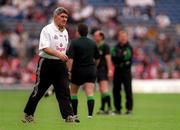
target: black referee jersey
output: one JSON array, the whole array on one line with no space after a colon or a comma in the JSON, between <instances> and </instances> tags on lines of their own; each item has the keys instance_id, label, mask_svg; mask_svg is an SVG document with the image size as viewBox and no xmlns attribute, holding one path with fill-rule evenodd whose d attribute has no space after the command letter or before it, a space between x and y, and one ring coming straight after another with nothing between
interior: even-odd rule
<instances>
[{"instance_id":1,"label":"black referee jersey","mask_svg":"<svg viewBox=\"0 0 180 130\"><path fill-rule=\"evenodd\" d=\"M98 72L97 77L98 81L105 80L109 79L108 78L107 74L108 72L107 64L106 61L106 57L105 59L106 55L110 55L110 50L109 46L105 43L101 43L103 44L98 45L98 48L100 56L100 61L98 67L97 66Z\"/></svg>"},{"instance_id":2,"label":"black referee jersey","mask_svg":"<svg viewBox=\"0 0 180 130\"><path fill-rule=\"evenodd\" d=\"M95 82L96 76L96 70L97 72L96 66L94 61L95 59L99 59L99 52L95 42L90 39L86 37L82 37L81 35L81 37L71 42L67 55L68 53L69 58L72 58L73 60L72 73L71 82L76 84L77 85L81 85L86 82Z\"/></svg>"}]
</instances>

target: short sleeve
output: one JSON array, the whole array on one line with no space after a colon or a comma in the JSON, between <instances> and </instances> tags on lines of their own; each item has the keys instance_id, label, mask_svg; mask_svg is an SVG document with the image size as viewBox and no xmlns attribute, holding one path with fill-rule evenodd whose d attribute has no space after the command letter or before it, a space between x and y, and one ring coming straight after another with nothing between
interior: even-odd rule
<instances>
[{"instance_id":1,"label":"short sleeve","mask_svg":"<svg viewBox=\"0 0 180 130\"><path fill-rule=\"evenodd\" d=\"M39 50L41 50L45 48L50 47L50 36L46 30L44 29L46 28L42 29L41 33L40 34L39 48Z\"/></svg>"},{"instance_id":2,"label":"short sleeve","mask_svg":"<svg viewBox=\"0 0 180 130\"><path fill-rule=\"evenodd\" d=\"M100 57L99 51L96 45L95 45L94 49L95 47L94 56L95 59L99 59Z\"/></svg>"},{"instance_id":3,"label":"short sleeve","mask_svg":"<svg viewBox=\"0 0 180 130\"><path fill-rule=\"evenodd\" d=\"M110 47L106 44L105 43L104 50L104 55L106 55L110 54Z\"/></svg>"}]
</instances>

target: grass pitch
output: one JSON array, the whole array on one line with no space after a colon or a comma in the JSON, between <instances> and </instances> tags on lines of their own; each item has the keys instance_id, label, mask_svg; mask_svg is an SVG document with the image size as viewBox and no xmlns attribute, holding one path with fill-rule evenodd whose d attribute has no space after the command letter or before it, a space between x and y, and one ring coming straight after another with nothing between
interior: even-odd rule
<instances>
[{"instance_id":1,"label":"grass pitch","mask_svg":"<svg viewBox=\"0 0 180 130\"><path fill-rule=\"evenodd\" d=\"M62 120L60 116L57 102L54 96L47 98L42 98L38 105L36 110L35 117L36 123L26 124L22 124L21 120L23 116L23 110L26 103L30 94L30 91L8 91L0 90L0 130L61 130L180 130L180 94L134 94L134 114L129 116L125 115L113 116L101 116L95 114L98 110L100 106L100 96L98 92L95 93L95 103L94 115L93 119L87 119L87 111L86 98L83 92L81 90L78 96L79 102L79 107L78 111L81 123L66 123ZM123 108L123 112L125 111Z\"/></svg>"}]
</instances>

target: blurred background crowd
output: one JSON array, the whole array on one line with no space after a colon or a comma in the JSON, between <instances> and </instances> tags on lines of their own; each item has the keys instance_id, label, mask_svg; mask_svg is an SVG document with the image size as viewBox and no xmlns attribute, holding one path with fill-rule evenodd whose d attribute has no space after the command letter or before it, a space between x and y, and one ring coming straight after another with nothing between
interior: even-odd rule
<instances>
[{"instance_id":1,"label":"blurred background crowd","mask_svg":"<svg viewBox=\"0 0 180 130\"><path fill-rule=\"evenodd\" d=\"M71 41L75 36L75 31L77 24L82 22L86 23L89 27L91 35L97 28L102 29L106 37L106 43L113 47L117 41L116 38L117 31L123 27L128 32L129 40L134 49L133 65L132 70L134 79L180 79L180 2L179 0L0 0L0 84L7 84L22 83L20 84L33 83L36 77L35 73L38 57L37 52L39 36L42 27L51 22L52 12L57 6L63 6L67 8L70 14L67 27Z\"/></svg>"}]
</instances>

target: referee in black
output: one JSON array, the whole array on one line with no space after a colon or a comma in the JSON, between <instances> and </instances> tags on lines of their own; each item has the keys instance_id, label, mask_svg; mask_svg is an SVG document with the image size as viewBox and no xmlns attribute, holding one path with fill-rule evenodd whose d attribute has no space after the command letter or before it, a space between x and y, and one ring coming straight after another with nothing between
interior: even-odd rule
<instances>
[{"instance_id":1,"label":"referee in black","mask_svg":"<svg viewBox=\"0 0 180 130\"><path fill-rule=\"evenodd\" d=\"M71 100L75 118L77 118L78 96L77 98L77 96L79 87L82 85L83 86L87 97L88 117L88 118L92 118L93 114L94 104L95 103L94 98L94 92L95 82L97 74L97 67L96 67L99 61L99 52L95 42L88 38L87 39L88 29L87 25L83 24L79 24L78 26L78 30L79 38L76 39L71 42L68 52L69 60L68 70L69 68L69 73L72 73L70 79L71 77L71 86L70 90L71 94Z\"/></svg>"},{"instance_id":2,"label":"referee in black","mask_svg":"<svg viewBox=\"0 0 180 130\"><path fill-rule=\"evenodd\" d=\"M53 22L49 24L43 28L40 35L39 48L39 53L40 57L36 73L37 76L36 81L33 92L32 92L26 105L24 111L25 115L23 120L21 120L25 123L35 122L34 121L34 115L37 105L39 101L42 97L51 84L54 86L57 101L58 101L59 106L62 117L67 122L75 122L74 118L73 117L73 111L71 107L70 96L69 86L68 79L68 71L67 69L66 62L68 59L66 52L68 44L68 34L66 29L65 26L67 22L68 15L68 11L64 8L63 7L59 7L54 11L53 18Z\"/></svg>"},{"instance_id":3,"label":"referee in black","mask_svg":"<svg viewBox=\"0 0 180 130\"><path fill-rule=\"evenodd\" d=\"M99 84L99 90L101 94L101 105L100 110L96 113L99 114L112 114L111 107L111 97L109 91L109 84L108 80L111 80L112 78L113 73L112 72L112 63L110 53L110 48L105 42L105 37L104 33L100 30L98 30L94 32L93 36L98 48L100 55L100 60L99 64L97 68L97 80ZM105 110L106 106L107 104L107 111Z\"/></svg>"},{"instance_id":4,"label":"referee in black","mask_svg":"<svg viewBox=\"0 0 180 130\"><path fill-rule=\"evenodd\" d=\"M118 42L112 50L111 54L112 56L112 60L114 64L115 68L114 72L113 87L113 94L115 110L115 114L121 114L121 108L122 110L121 101L121 95L122 85L123 83L125 93L126 101L126 110L125 114L132 114L133 106L133 102L132 85L132 81L131 68L133 52L132 53L132 48L129 43L128 41L128 37L127 32L123 31L119 31L118 34Z\"/></svg>"}]
</instances>

